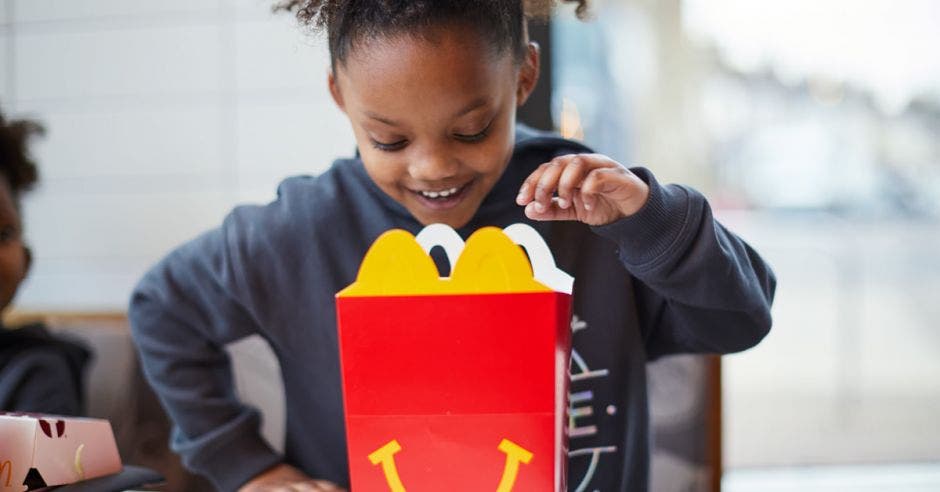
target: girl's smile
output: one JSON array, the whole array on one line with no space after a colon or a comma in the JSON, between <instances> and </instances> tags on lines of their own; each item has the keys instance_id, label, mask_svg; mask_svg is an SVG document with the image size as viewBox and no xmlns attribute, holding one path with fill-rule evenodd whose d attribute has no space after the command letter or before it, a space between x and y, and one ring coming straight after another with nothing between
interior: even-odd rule
<instances>
[{"instance_id":1,"label":"girl's smile","mask_svg":"<svg viewBox=\"0 0 940 492\"><path fill-rule=\"evenodd\" d=\"M412 190L416 195L419 201L426 207L433 210L444 211L456 208L469 193L474 183L474 179L463 184L453 186L449 188L439 189L424 189Z\"/></svg>"}]
</instances>

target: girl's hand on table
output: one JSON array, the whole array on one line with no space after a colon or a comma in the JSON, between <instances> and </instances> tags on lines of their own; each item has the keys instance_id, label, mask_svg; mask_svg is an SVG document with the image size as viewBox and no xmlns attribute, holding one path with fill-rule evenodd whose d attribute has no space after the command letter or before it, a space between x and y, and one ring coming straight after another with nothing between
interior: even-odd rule
<instances>
[{"instance_id":1,"label":"girl's hand on table","mask_svg":"<svg viewBox=\"0 0 940 492\"><path fill-rule=\"evenodd\" d=\"M524 182L516 199L517 204L524 206L526 216L534 220L577 220L590 225L604 225L634 214L642 208L649 196L649 188L647 184L621 164L604 155L596 154L570 154L557 157L536 169Z\"/></svg>"},{"instance_id":2,"label":"girl's hand on table","mask_svg":"<svg viewBox=\"0 0 940 492\"><path fill-rule=\"evenodd\" d=\"M346 490L333 483L323 480L315 480L292 466L282 463L271 468L255 477L240 488L238 492L346 492Z\"/></svg>"}]
</instances>

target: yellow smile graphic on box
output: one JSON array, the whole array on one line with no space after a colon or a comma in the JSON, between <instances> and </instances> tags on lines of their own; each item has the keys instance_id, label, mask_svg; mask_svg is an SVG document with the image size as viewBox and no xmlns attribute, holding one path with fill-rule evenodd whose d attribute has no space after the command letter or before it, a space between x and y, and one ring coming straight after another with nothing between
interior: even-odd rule
<instances>
[{"instance_id":1,"label":"yellow smile graphic on box","mask_svg":"<svg viewBox=\"0 0 940 492\"><path fill-rule=\"evenodd\" d=\"M528 464L534 455L527 450L507 439L503 439L498 446L498 450L506 454L505 467L496 492L510 492L515 482L521 464ZM403 449L397 440L392 440L368 456L373 465L381 464L383 472L391 492L405 492L405 488L398 473L393 456Z\"/></svg>"}]
</instances>

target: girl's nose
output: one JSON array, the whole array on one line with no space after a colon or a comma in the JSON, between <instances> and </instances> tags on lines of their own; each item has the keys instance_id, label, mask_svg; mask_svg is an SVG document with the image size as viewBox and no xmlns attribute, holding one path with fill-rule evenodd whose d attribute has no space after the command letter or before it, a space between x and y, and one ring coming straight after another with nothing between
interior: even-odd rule
<instances>
[{"instance_id":1,"label":"girl's nose","mask_svg":"<svg viewBox=\"0 0 940 492\"><path fill-rule=\"evenodd\" d=\"M411 161L409 165L409 174L416 180L426 182L439 182L456 176L458 172L459 164L455 156L445 151L444 147L435 147L416 154Z\"/></svg>"}]
</instances>

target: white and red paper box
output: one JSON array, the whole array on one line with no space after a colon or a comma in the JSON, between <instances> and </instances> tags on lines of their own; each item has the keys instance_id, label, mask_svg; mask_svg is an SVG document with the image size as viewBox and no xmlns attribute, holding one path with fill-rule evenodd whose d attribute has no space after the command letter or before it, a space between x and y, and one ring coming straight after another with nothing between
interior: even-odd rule
<instances>
[{"instance_id":1,"label":"white and red paper box","mask_svg":"<svg viewBox=\"0 0 940 492\"><path fill-rule=\"evenodd\" d=\"M97 477L119 473L123 468L110 424L107 420L37 414L9 413L0 412L0 492L21 492L27 489L25 481L31 470L35 470L33 477L38 479L47 486L57 486Z\"/></svg>"}]
</instances>

